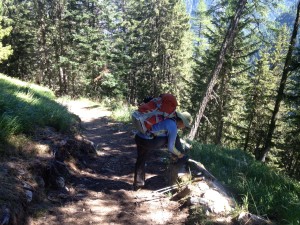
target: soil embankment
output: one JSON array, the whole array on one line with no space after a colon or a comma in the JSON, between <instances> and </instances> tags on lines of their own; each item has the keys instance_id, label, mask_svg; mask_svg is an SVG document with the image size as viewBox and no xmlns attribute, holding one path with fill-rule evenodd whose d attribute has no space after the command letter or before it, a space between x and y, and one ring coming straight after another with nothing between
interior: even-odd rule
<instances>
[{"instance_id":1,"label":"soil embankment","mask_svg":"<svg viewBox=\"0 0 300 225\"><path fill-rule=\"evenodd\" d=\"M75 101L67 103L70 111L79 116L82 120L83 136L94 143L97 149L97 154L93 156L88 156L80 160L85 167L72 170L72 179L66 182L66 193L60 193L56 196L57 202L52 198L50 205L45 212L35 218L30 218L30 224L35 225L49 225L60 224L69 225L99 224L103 225L108 224L141 224L145 225L156 224L184 224L188 216L187 209L179 210L180 206L178 202L170 201L167 195L160 194L156 191L166 186L163 175L165 166L159 158L161 153L154 151L147 163L147 175L146 188L136 192L132 190L132 186L134 167L136 156L136 151L130 127L123 124L112 121L109 116L110 112L96 105L92 105L86 102Z\"/></svg>"}]
</instances>

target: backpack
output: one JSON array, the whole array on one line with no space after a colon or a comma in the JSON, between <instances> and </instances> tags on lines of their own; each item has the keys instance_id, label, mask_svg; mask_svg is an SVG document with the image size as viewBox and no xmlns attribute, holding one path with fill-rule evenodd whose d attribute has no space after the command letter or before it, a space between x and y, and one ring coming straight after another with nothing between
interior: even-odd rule
<instances>
[{"instance_id":1,"label":"backpack","mask_svg":"<svg viewBox=\"0 0 300 225\"><path fill-rule=\"evenodd\" d=\"M175 111L178 104L176 98L171 94L166 94L168 93L164 94L161 94L159 97L151 99L151 100L145 103L145 102L140 105L137 110L132 113L132 122L136 129L142 133L146 134L149 130L150 131L153 125L166 119L174 117L176 115Z\"/></svg>"}]
</instances>

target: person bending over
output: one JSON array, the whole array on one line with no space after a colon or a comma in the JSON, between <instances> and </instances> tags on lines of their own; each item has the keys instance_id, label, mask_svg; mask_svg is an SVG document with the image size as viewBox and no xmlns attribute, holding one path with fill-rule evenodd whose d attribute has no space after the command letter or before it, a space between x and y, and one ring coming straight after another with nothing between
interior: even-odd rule
<instances>
[{"instance_id":1,"label":"person bending over","mask_svg":"<svg viewBox=\"0 0 300 225\"><path fill-rule=\"evenodd\" d=\"M192 121L191 115L187 112L179 113L181 112L176 112L176 116L162 121L152 126L152 129L146 134L139 132L135 135L135 141L137 148L137 158L135 166L134 180L133 185L134 190L137 190L145 186L145 165L149 151L156 149L161 148L167 145L168 151L172 153L172 155L178 159L177 162L181 164L185 164L189 158L184 154L184 150L180 141L180 138L178 134L178 129L191 128L190 124Z\"/></svg>"}]
</instances>

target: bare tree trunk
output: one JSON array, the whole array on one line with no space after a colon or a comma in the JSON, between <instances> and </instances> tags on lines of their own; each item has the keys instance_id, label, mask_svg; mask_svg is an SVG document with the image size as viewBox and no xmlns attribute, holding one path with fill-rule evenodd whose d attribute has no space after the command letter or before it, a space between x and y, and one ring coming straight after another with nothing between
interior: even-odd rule
<instances>
[{"instance_id":1,"label":"bare tree trunk","mask_svg":"<svg viewBox=\"0 0 300 225\"><path fill-rule=\"evenodd\" d=\"M56 62L59 66L57 70L58 75L59 79L60 88L59 89L60 95L64 94L68 94L66 93L66 89L67 81L65 75L65 71L60 61L60 57L63 56L64 48L64 43L63 38L64 40L64 34L62 28L62 16L64 12L64 7L62 2L58 1L57 3L58 3L56 7L57 13L56 11L57 15L58 21L56 25L58 33L56 34L58 35L57 40L58 43L56 45Z\"/></svg>"},{"instance_id":2,"label":"bare tree trunk","mask_svg":"<svg viewBox=\"0 0 300 225\"><path fill-rule=\"evenodd\" d=\"M222 143L222 139L224 123L224 110L226 102L226 97L225 93L226 89L226 84L225 79L226 71L223 75L222 73L220 89L220 97L218 102L217 121L216 131L215 140L215 144L217 145L221 145Z\"/></svg>"},{"instance_id":3,"label":"bare tree trunk","mask_svg":"<svg viewBox=\"0 0 300 225\"><path fill-rule=\"evenodd\" d=\"M272 138L275 129L276 123L276 117L278 113L280 106L280 104L282 100L284 95L284 91L286 84L287 78L290 71L290 67L292 56L292 54L296 40L299 25L300 19L299 15L300 11L300 0L298 3L296 19L295 20L293 31L291 38L289 47L286 58L284 67L280 84L278 91L276 100L271 120L269 127L267 138L266 138L264 146L261 151L258 160L264 162L269 151L270 151Z\"/></svg>"},{"instance_id":4,"label":"bare tree trunk","mask_svg":"<svg viewBox=\"0 0 300 225\"><path fill-rule=\"evenodd\" d=\"M255 116L251 115L250 121L247 128L247 130L244 146L244 151L245 151L247 150L250 138L251 131L254 117Z\"/></svg>"},{"instance_id":5,"label":"bare tree trunk","mask_svg":"<svg viewBox=\"0 0 300 225\"><path fill-rule=\"evenodd\" d=\"M42 84L43 81L45 76L46 64L46 24L45 13L44 11L46 7L43 1L38 1L34 3L37 5L35 6L38 13L38 27L39 25L38 32L38 57L40 60L38 71L36 76L35 81L38 84Z\"/></svg>"},{"instance_id":6,"label":"bare tree trunk","mask_svg":"<svg viewBox=\"0 0 300 225\"><path fill-rule=\"evenodd\" d=\"M224 39L220 50L219 56L216 62L216 64L211 76L211 79L208 85L206 93L201 103L196 119L189 135L189 137L192 141L195 138L196 134L205 110L206 106L210 99L211 94L216 81L221 70L224 62L225 55L227 50L232 44L234 38L236 34L238 24L241 17L244 9L247 2L247 0L239 0L237 7L236 12L231 22Z\"/></svg>"},{"instance_id":7,"label":"bare tree trunk","mask_svg":"<svg viewBox=\"0 0 300 225\"><path fill-rule=\"evenodd\" d=\"M62 93L65 94L69 93L68 92L68 87L67 89L68 85L68 81L66 73L64 71L63 67L59 67L59 71L61 79L63 83L62 87L63 87Z\"/></svg>"}]
</instances>

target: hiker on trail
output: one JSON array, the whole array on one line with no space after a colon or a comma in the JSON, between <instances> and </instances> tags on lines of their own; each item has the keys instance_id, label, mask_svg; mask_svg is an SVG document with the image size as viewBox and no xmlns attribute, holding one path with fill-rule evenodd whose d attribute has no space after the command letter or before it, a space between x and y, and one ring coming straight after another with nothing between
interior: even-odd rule
<instances>
[{"instance_id":1,"label":"hiker on trail","mask_svg":"<svg viewBox=\"0 0 300 225\"><path fill-rule=\"evenodd\" d=\"M172 157L176 159L176 164L183 165L189 160L183 149L178 132L179 129L190 128L190 124L192 120L191 115L187 112L179 113L177 111L175 117L166 119L152 126L151 131L146 134L139 132L135 135L135 140L137 147L137 158L135 166L134 182L133 185L134 190L144 187L145 183L145 164L148 156L151 151L167 146L169 152L171 153Z\"/></svg>"}]
</instances>

